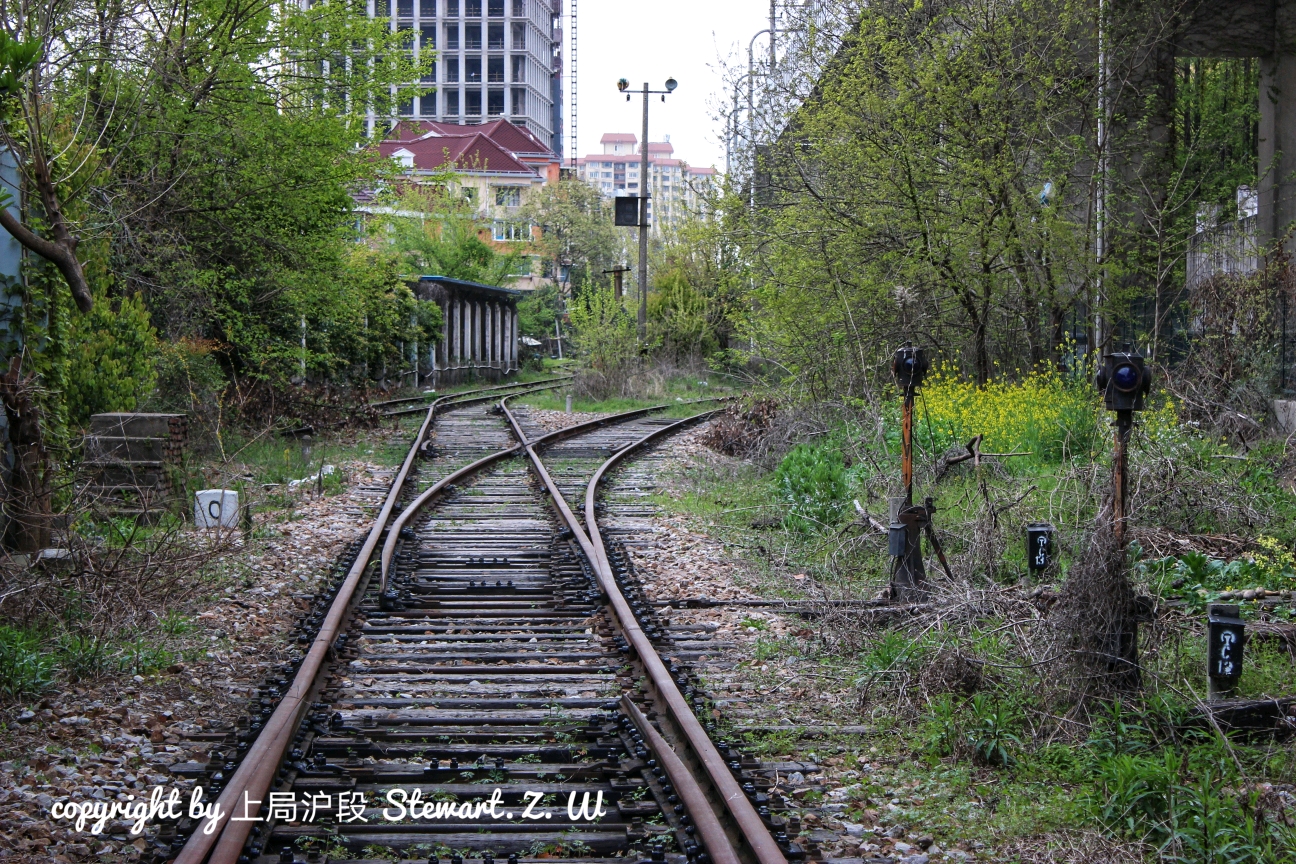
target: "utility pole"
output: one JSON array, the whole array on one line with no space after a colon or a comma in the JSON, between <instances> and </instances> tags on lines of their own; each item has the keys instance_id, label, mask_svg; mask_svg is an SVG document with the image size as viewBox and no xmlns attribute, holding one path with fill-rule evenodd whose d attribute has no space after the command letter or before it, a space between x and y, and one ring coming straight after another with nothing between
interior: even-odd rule
<instances>
[{"instance_id":1,"label":"utility pole","mask_svg":"<svg viewBox=\"0 0 1296 864\"><path fill-rule=\"evenodd\" d=\"M641 146L640 187L640 212L639 229L638 268L639 306L637 317L637 334L641 345L646 340L648 247L649 222L648 217L648 203L650 199L649 174L649 154L648 150L649 134L649 86L646 81L643 86L642 133Z\"/></svg>"},{"instance_id":2,"label":"utility pole","mask_svg":"<svg viewBox=\"0 0 1296 864\"><path fill-rule=\"evenodd\" d=\"M664 91L654 91L646 81L642 87L643 104L640 179L640 195L638 199L639 258L638 262L639 306L637 321L638 340L643 343L646 339L647 296L648 292L647 270L648 256L648 204L650 197L648 184L649 156L648 147L649 125L648 107L650 95L661 95L662 101L677 88L678 82L673 77L666 79ZM626 92L630 83L623 77L617 83L618 91ZM618 217L616 224L627 225ZM626 93L627 102L632 97Z\"/></svg>"}]
</instances>

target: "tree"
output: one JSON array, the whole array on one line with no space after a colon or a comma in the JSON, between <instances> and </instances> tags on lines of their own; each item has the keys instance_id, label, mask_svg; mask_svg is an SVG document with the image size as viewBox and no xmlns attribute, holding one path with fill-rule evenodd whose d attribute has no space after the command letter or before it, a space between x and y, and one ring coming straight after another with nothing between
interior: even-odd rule
<instances>
[{"instance_id":1,"label":"tree","mask_svg":"<svg viewBox=\"0 0 1296 864\"><path fill-rule=\"evenodd\" d=\"M491 285L506 285L515 279L518 266L524 256L514 252L501 252L482 236L491 229L477 215L470 202L452 191L453 173L448 173L432 182L404 188L394 208L396 214L375 221L370 230L377 238L386 240L389 249L398 256L408 279L421 275L434 275Z\"/></svg>"},{"instance_id":2,"label":"tree","mask_svg":"<svg viewBox=\"0 0 1296 864\"><path fill-rule=\"evenodd\" d=\"M0 140L17 159L28 200L0 214L0 224L32 252L22 285L6 288L21 295L21 306L7 312L12 342L0 390L18 463L5 505L21 536L10 540L28 551L48 540L49 485L67 421L67 371L72 307L88 313L98 298L118 304L139 294L165 338L204 337L218 342L230 373L284 378L296 364L302 317L317 331L331 320L362 330L365 318L344 286L354 235L351 190L378 182L389 166L361 149L368 109L387 115L432 61L410 57L410 34L369 18L365 4L352 0L326 0L308 5L264 0L222 0L198 5L172 0L18 0L0 25ZM336 369L355 359L319 352L319 369ZM405 300L395 291L378 292L400 307ZM332 335L333 344L357 346L361 341Z\"/></svg>"},{"instance_id":3,"label":"tree","mask_svg":"<svg viewBox=\"0 0 1296 864\"><path fill-rule=\"evenodd\" d=\"M551 264L552 272L558 275L564 266L569 268L568 286L575 294L588 284L609 284L604 272L610 270L626 260L624 237L619 235L613 224L611 207L594 187L582 181L570 179L547 185L536 191L523 207L519 216L539 228L538 247Z\"/></svg>"}]
</instances>

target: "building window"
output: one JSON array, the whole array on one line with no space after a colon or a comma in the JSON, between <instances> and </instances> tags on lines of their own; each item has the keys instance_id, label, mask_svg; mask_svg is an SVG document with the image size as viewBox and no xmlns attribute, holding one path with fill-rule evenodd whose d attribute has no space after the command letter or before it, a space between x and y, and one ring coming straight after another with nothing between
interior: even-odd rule
<instances>
[{"instance_id":1,"label":"building window","mask_svg":"<svg viewBox=\"0 0 1296 864\"><path fill-rule=\"evenodd\" d=\"M512 13L514 17L526 17L526 4L525 0L513 0L512 7Z\"/></svg>"},{"instance_id":2,"label":"building window","mask_svg":"<svg viewBox=\"0 0 1296 864\"><path fill-rule=\"evenodd\" d=\"M470 83L481 83L482 79L482 65L480 57L467 57L465 60L465 82Z\"/></svg>"},{"instance_id":3,"label":"building window","mask_svg":"<svg viewBox=\"0 0 1296 864\"><path fill-rule=\"evenodd\" d=\"M406 19L413 18L414 0L397 0L397 14L398 18Z\"/></svg>"},{"instance_id":4,"label":"building window","mask_svg":"<svg viewBox=\"0 0 1296 864\"><path fill-rule=\"evenodd\" d=\"M514 186L500 186L495 188L495 198L497 206L516 207L521 205L521 195L522 187Z\"/></svg>"},{"instance_id":5,"label":"building window","mask_svg":"<svg viewBox=\"0 0 1296 864\"><path fill-rule=\"evenodd\" d=\"M513 269L508 275L515 277L529 277L533 275L533 258L529 256L523 256L518 259Z\"/></svg>"},{"instance_id":6,"label":"building window","mask_svg":"<svg viewBox=\"0 0 1296 864\"><path fill-rule=\"evenodd\" d=\"M525 80L525 56L521 55L515 55L511 57L512 67L512 74L511 81L514 83L523 83Z\"/></svg>"},{"instance_id":7,"label":"building window","mask_svg":"<svg viewBox=\"0 0 1296 864\"><path fill-rule=\"evenodd\" d=\"M464 200L470 202L476 202L477 198L477 191L475 187L462 187L461 192Z\"/></svg>"},{"instance_id":8,"label":"building window","mask_svg":"<svg viewBox=\"0 0 1296 864\"><path fill-rule=\"evenodd\" d=\"M480 116L482 112L482 94L480 89L474 88L465 90L465 116Z\"/></svg>"},{"instance_id":9,"label":"building window","mask_svg":"<svg viewBox=\"0 0 1296 864\"><path fill-rule=\"evenodd\" d=\"M526 89L516 87L512 89L512 113L516 115L526 114Z\"/></svg>"},{"instance_id":10,"label":"building window","mask_svg":"<svg viewBox=\"0 0 1296 864\"><path fill-rule=\"evenodd\" d=\"M481 25L470 23L465 25L464 30L464 45L466 50L480 50L482 46L481 43L482 36Z\"/></svg>"},{"instance_id":11,"label":"building window","mask_svg":"<svg viewBox=\"0 0 1296 864\"><path fill-rule=\"evenodd\" d=\"M503 89L490 89L488 93L488 112L489 116L502 116L505 112L505 101Z\"/></svg>"},{"instance_id":12,"label":"building window","mask_svg":"<svg viewBox=\"0 0 1296 864\"><path fill-rule=\"evenodd\" d=\"M445 90L444 98L445 114L456 116L460 115L460 93L458 89Z\"/></svg>"},{"instance_id":13,"label":"building window","mask_svg":"<svg viewBox=\"0 0 1296 864\"><path fill-rule=\"evenodd\" d=\"M445 73L445 81L448 83L457 83L460 79L460 65L458 57L451 57L446 60Z\"/></svg>"},{"instance_id":14,"label":"building window","mask_svg":"<svg viewBox=\"0 0 1296 864\"><path fill-rule=\"evenodd\" d=\"M445 25L445 48L448 50L458 50L460 46L460 25L457 23L450 23Z\"/></svg>"},{"instance_id":15,"label":"building window","mask_svg":"<svg viewBox=\"0 0 1296 864\"><path fill-rule=\"evenodd\" d=\"M525 50L526 46L526 27L525 23L517 22L512 23L512 46L514 50Z\"/></svg>"},{"instance_id":16,"label":"building window","mask_svg":"<svg viewBox=\"0 0 1296 864\"><path fill-rule=\"evenodd\" d=\"M482 13L482 5L481 0L465 0L464 4L466 17L481 17Z\"/></svg>"},{"instance_id":17,"label":"building window","mask_svg":"<svg viewBox=\"0 0 1296 864\"><path fill-rule=\"evenodd\" d=\"M493 239L500 242L525 242L531 240L531 231L530 226L524 223L511 222L504 220L494 220L492 233Z\"/></svg>"},{"instance_id":18,"label":"building window","mask_svg":"<svg viewBox=\"0 0 1296 864\"><path fill-rule=\"evenodd\" d=\"M459 15L460 4L458 0L445 0L445 14L449 17L455 17Z\"/></svg>"},{"instance_id":19,"label":"building window","mask_svg":"<svg viewBox=\"0 0 1296 864\"><path fill-rule=\"evenodd\" d=\"M383 18L390 17L390 0L374 0L374 13L376 18Z\"/></svg>"},{"instance_id":20,"label":"building window","mask_svg":"<svg viewBox=\"0 0 1296 864\"><path fill-rule=\"evenodd\" d=\"M487 63L487 71L488 81L492 83L504 83L504 57L489 57Z\"/></svg>"},{"instance_id":21,"label":"building window","mask_svg":"<svg viewBox=\"0 0 1296 864\"><path fill-rule=\"evenodd\" d=\"M505 48L504 27L503 23L492 23L488 25L488 50L502 50Z\"/></svg>"},{"instance_id":22,"label":"building window","mask_svg":"<svg viewBox=\"0 0 1296 864\"><path fill-rule=\"evenodd\" d=\"M436 115L436 104L437 94L435 88L427 88L422 91L420 102L420 116L427 117L432 117Z\"/></svg>"},{"instance_id":23,"label":"building window","mask_svg":"<svg viewBox=\"0 0 1296 864\"><path fill-rule=\"evenodd\" d=\"M425 25L420 26L421 44L421 48L427 50L432 50L436 48L436 29L435 25Z\"/></svg>"},{"instance_id":24,"label":"building window","mask_svg":"<svg viewBox=\"0 0 1296 864\"><path fill-rule=\"evenodd\" d=\"M504 0L488 0L488 17L504 17Z\"/></svg>"},{"instance_id":25,"label":"building window","mask_svg":"<svg viewBox=\"0 0 1296 864\"><path fill-rule=\"evenodd\" d=\"M411 117L414 113L414 102L413 97L409 97L400 101L398 108L398 114L403 117Z\"/></svg>"},{"instance_id":26,"label":"building window","mask_svg":"<svg viewBox=\"0 0 1296 864\"><path fill-rule=\"evenodd\" d=\"M431 19L436 17L436 10L437 0L420 0L419 5L420 13L420 17L424 19Z\"/></svg>"}]
</instances>

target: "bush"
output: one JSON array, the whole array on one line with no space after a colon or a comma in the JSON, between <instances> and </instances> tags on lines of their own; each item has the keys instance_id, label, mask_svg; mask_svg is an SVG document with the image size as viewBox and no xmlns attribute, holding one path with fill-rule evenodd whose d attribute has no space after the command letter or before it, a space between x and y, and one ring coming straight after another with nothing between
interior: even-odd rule
<instances>
[{"instance_id":1,"label":"bush","mask_svg":"<svg viewBox=\"0 0 1296 864\"><path fill-rule=\"evenodd\" d=\"M53 667L53 661L42 652L39 637L22 629L0 624L0 694L10 700L17 700L38 694L50 686Z\"/></svg>"},{"instance_id":2,"label":"bush","mask_svg":"<svg viewBox=\"0 0 1296 864\"><path fill-rule=\"evenodd\" d=\"M825 528L835 523L841 514L847 493L846 470L840 451L834 448L799 444L788 453L775 472L775 479L780 496L788 509L783 524L791 530L807 531Z\"/></svg>"},{"instance_id":3,"label":"bush","mask_svg":"<svg viewBox=\"0 0 1296 864\"><path fill-rule=\"evenodd\" d=\"M142 298L139 294L114 301L100 295L89 313L72 317L66 397L69 422L76 428L86 428L92 414L119 411L132 411L153 389L156 373L154 364L158 349L158 341Z\"/></svg>"},{"instance_id":4,"label":"bush","mask_svg":"<svg viewBox=\"0 0 1296 864\"><path fill-rule=\"evenodd\" d=\"M577 352L587 365L578 373L575 385L579 395L597 400L626 395L632 375L640 366L635 321L609 288L588 288L572 300L569 311Z\"/></svg>"}]
</instances>

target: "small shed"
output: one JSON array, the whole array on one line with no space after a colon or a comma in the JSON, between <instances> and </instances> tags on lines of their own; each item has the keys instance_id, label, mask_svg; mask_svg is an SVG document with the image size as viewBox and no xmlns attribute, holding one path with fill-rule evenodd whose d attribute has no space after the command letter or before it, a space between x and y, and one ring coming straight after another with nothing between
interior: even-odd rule
<instances>
[{"instance_id":1,"label":"small shed","mask_svg":"<svg viewBox=\"0 0 1296 864\"><path fill-rule=\"evenodd\" d=\"M518 370L518 301L523 295L522 291L440 276L422 276L414 286L415 296L422 301L438 303L442 311L443 325L441 339L432 345L427 354L431 385L437 387L473 380L495 381Z\"/></svg>"}]
</instances>

